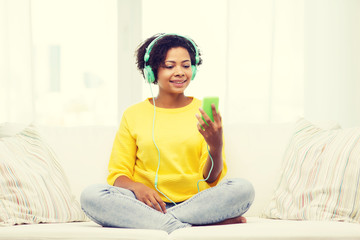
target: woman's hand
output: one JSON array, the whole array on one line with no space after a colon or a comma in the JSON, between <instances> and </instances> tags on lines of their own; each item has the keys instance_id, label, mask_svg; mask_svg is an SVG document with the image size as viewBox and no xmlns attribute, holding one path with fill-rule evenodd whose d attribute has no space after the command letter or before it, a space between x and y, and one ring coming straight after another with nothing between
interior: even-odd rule
<instances>
[{"instance_id":1,"label":"woman's hand","mask_svg":"<svg viewBox=\"0 0 360 240\"><path fill-rule=\"evenodd\" d=\"M120 176L115 180L114 185L115 186L127 189L132 191L135 195L137 199L138 200L144 203L150 207L163 213L166 213L166 205L162 200L157 192L157 191L154 190L141 183L132 181L132 180L127 177L122 175L123 176Z\"/></svg>"},{"instance_id":2,"label":"woman's hand","mask_svg":"<svg viewBox=\"0 0 360 240\"><path fill-rule=\"evenodd\" d=\"M212 112L214 118L214 122L212 122L209 116L205 113L203 109L199 109L204 119L204 120L198 115L196 115L198 121L198 129L204 138L210 148L210 154L207 159L205 166L203 170L203 176L205 180L209 183L216 181L223 168L222 152L223 144L223 134L221 118L220 114L216 112L215 104L211 104Z\"/></svg>"},{"instance_id":3,"label":"woman's hand","mask_svg":"<svg viewBox=\"0 0 360 240\"><path fill-rule=\"evenodd\" d=\"M204 110L200 108L199 110L202 115L204 119L204 120L197 114L196 116L198 120L198 129L211 149L214 148L219 148L221 149L223 145L223 134L221 117L219 113L217 112L214 104L211 105L212 109L212 113L214 118L214 122L211 121L210 117L206 114Z\"/></svg>"},{"instance_id":4,"label":"woman's hand","mask_svg":"<svg viewBox=\"0 0 360 240\"><path fill-rule=\"evenodd\" d=\"M136 196L136 198L140 201L141 201L150 207L155 209L163 213L166 213L166 205L160 197L158 193L154 190L141 183L136 183L133 188L132 190Z\"/></svg>"}]
</instances>

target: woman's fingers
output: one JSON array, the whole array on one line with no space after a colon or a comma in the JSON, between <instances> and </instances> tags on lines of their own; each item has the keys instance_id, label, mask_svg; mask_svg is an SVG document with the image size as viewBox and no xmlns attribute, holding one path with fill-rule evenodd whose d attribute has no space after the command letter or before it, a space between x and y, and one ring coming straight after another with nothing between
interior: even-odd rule
<instances>
[{"instance_id":1,"label":"woman's fingers","mask_svg":"<svg viewBox=\"0 0 360 240\"><path fill-rule=\"evenodd\" d=\"M161 199L159 200L156 199L156 197L151 197L149 198L144 201L143 202L150 207L156 210L161 212L166 213L166 209L165 204Z\"/></svg>"},{"instance_id":2,"label":"woman's fingers","mask_svg":"<svg viewBox=\"0 0 360 240\"><path fill-rule=\"evenodd\" d=\"M156 200L157 199L152 199L152 204L154 209L156 209L158 211L162 212L162 210L159 204Z\"/></svg>"},{"instance_id":3,"label":"woman's fingers","mask_svg":"<svg viewBox=\"0 0 360 240\"><path fill-rule=\"evenodd\" d=\"M206 130L204 129L208 127L208 126L212 126L213 124L213 123L210 118L205 112L203 109L199 108L200 114L201 112L202 117L198 114L196 114L196 116L200 125L202 126L202 130Z\"/></svg>"},{"instance_id":4,"label":"woman's fingers","mask_svg":"<svg viewBox=\"0 0 360 240\"><path fill-rule=\"evenodd\" d=\"M133 190L137 199L139 200L150 207L161 212L166 213L166 205L155 190L148 187L142 184L138 184L136 189Z\"/></svg>"},{"instance_id":5,"label":"woman's fingers","mask_svg":"<svg viewBox=\"0 0 360 240\"><path fill-rule=\"evenodd\" d=\"M204 112L204 110L200 108L199 110L202 115L202 117L197 114L196 113L197 120L198 118L198 123L197 127L199 131L204 138L207 143L210 147L217 146L221 146L222 144L222 129L221 116L219 112L216 112L216 108L214 104L212 104L212 113L214 118L214 122L212 122L208 115Z\"/></svg>"},{"instance_id":6,"label":"woman's fingers","mask_svg":"<svg viewBox=\"0 0 360 240\"><path fill-rule=\"evenodd\" d=\"M216 109L215 104L213 104L211 105L212 109L212 112L214 120L215 123L220 124L221 124L221 118L220 113L216 111Z\"/></svg>"},{"instance_id":7,"label":"woman's fingers","mask_svg":"<svg viewBox=\"0 0 360 240\"><path fill-rule=\"evenodd\" d=\"M222 124L221 122L222 120L220 113L216 111L216 109L215 104L212 104L212 112L214 120L214 123L202 108L199 108L200 114L201 112L202 117L198 114L196 114L197 119L202 131L204 131L208 128L214 129L221 128Z\"/></svg>"},{"instance_id":8,"label":"woman's fingers","mask_svg":"<svg viewBox=\"0 0 360 240\"><path fill-rule=\"evenodd\" d=\"M161 198L157 195L155 197L159 207L159 209L156 210L159 210L160 209L161 212L166 213L166 205Z\"/></svg>"}]
</instances>

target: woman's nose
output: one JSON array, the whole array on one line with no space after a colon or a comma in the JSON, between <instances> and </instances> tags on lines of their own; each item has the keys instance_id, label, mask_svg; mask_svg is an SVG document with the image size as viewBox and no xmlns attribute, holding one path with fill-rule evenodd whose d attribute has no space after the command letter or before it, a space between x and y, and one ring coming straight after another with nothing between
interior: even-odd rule
<instances>
[{"instance_id":1,"label":"woman's nose","mask_svg":"<svg viewBox=\"0 0 360 240\"><path fill-rule=\"evenodd\" d=\"M185 74L183 70L182 71L181 67L177 67L175 70L175 75L178 76L184 76Z\"/></svg>"}]
</instances>

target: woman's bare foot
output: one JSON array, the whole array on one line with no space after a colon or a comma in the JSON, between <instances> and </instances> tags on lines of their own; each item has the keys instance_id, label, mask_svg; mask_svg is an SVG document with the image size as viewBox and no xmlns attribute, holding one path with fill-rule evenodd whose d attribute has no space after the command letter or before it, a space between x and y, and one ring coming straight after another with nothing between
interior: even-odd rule
<instances>
[{"instance_id":1,"label":"woman's bare foot","mask_svg":"<svg viewBox=\"0 0 360 240\"><path fill-rule=\"evenodd\" d=\"M192 225L193 227L200 226L204 226L221 225L234 224L245 223L247 222L246 218L242 216L238 216L238 217L227 219L217 223L201 225Z\"/></svg>"},{"instance_id":2,"label":"woman's bare foot","mask_svg":"<svg viewBox=\"0 0 360 240\"><path fill-rule=\"evenodd\" d=\"M215 225L219 225L234 224L245 223L247 222L246 218L242 216L238 216L238 217L227 219L223 221L216 223L212 224Z\"/></svg>"}]
</instances>

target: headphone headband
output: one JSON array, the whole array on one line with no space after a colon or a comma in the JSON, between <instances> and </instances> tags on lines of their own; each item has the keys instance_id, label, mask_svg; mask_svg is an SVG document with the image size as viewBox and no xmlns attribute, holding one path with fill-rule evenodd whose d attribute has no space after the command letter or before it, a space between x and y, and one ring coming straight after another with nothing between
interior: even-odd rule
<instances>
[{"instance_id":1,"label":"headphone headband","mask_svg":"<svg viewBox=\"0 0 360 240\"><path fill-rule=\"evenodd\" d=\"M173 34L167 33L169 34L163 34L157 37L150 43L146 49L146 52L144 56L145 66L148 61L150 57L150 53L151 53L153 47L157 41L166 36L170 36L171 35L181 37L187 40L192 44L195 51L195 64L196 66L199 62L199 56L198 49L194 41L187 37L182 35L177 34Z\"/></svg>"}]
</instances>

